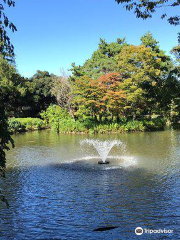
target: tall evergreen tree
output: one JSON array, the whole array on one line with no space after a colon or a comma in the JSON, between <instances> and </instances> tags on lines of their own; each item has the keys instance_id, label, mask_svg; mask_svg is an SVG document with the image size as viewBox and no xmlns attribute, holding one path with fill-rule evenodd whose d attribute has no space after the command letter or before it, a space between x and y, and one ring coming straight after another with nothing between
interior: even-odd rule
<instances>
[{"instance_id":1,"label":"tall evergreen tree","mask_svg":"<svg viewBox=\"0 0 180 240\"><path fill-rule=\"evenodd\" d=\"M108 73L115 72L117 71L117 65L116 56L120 53L123 46L128 44L125 42L125 38L122 39L118 38L116 42L108 43L104 40L100 38L99 48L93 53L91 58L86 61L83 66L79 66L77 67L74 63L71 70L73 74L71 78L72 82L73 81L79 77L86 75L87 76L93 79L97 79L102 75L104 75Z\"/></svg>"}]
</instances>

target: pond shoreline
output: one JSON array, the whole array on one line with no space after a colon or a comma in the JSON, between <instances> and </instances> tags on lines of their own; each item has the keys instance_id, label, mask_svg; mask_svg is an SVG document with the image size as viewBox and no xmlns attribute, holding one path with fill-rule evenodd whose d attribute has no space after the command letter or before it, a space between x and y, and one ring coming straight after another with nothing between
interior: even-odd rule
<instances>
[{"instance_id":1,"label":"pond shoreline","mask_svg":"<svg viewBox=\"0 0 180 240\"><path fill-rule=\"evenodd\" d=\"M162 131L165 129L166 123L164 119L158 118L153 119L149 120L149 119L138 120L123 122L106 122L102 123L96 122L88 122L84 121L80 122L77 121L73 123L68 125L66 121L61 121L55 124L53 122L49 123L39 118L10 118L9 121L9 126L12 133L17 133L37 131L44 130L51 130L57 133L76 134L97 134L116 133L139 132L147 132Z\"/></svg>"}]
</instances>

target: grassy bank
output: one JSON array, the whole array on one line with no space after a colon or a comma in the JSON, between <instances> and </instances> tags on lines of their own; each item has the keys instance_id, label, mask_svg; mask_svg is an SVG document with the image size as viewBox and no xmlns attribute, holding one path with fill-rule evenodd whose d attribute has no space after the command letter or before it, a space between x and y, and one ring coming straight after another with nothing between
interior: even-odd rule
<instances>
[{"instance_id":1,"label":"grassy bank","mask_svg":"<svg viewBox=\"0 0 180 240\"><path fill-rule=\"evenodd\" d=\"M98 123L93 121L87 120L81 121L83 122L77 121L73 121L75 120L68 118L67 120L66 118L62 119L54 118L50 120L46 119L44 120L37 118L13 118L9 119L9 124L11 131L15 133L18 132L32 131L45 129L50 128L54 131L58 133L88 133L92 134L97 133L103 133L120 132L118 133L127 132L135 132L152 131L163 130L165 126L165 122L164 120L159 118L150 120L143 120L123 122L116 123L116 122L112 123L108 122L109 123Z\"/></svg>"}]
</instances>

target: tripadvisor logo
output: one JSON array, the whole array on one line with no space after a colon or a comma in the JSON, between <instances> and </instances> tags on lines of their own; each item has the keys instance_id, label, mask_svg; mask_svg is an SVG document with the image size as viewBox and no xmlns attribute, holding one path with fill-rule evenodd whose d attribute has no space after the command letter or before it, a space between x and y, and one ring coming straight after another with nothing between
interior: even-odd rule
<instances>
[{"instance_id":1,"label":"tripadvisor logo","mask_svg":"<svg viewBox=\"0 0 180 240\"><path fill-rule=\"evenodd\" d=\"M173 230L165 229L158 229L154 230L150 229L144 229L144 231L141 227L137 227L135 230L136 235L142 235L143 233L147 234L145 233L152 234L156 233L155 234L157 233L162 234L163 233L164 234L168 234L173 233Z\"/></svg>"},{"instance_id":2,"label":"tripadvisor logo","mask_svg":"<svg viewBox=\"0 0 180 240\"><path fill-rule=\"evenodd\" d=\"M143 229L141 227L137 227L135 230L136 235L142 235L143 233Z\"/></svg>"}]
</instances>

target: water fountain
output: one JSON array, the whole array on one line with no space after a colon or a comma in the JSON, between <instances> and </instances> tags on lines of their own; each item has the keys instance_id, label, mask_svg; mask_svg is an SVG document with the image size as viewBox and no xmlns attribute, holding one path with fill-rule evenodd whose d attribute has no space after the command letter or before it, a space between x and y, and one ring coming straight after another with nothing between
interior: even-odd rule
<instances>
[{"instance_id":1,"label":"water fountain","mask_svg":"<svg viewBox=\"0 0 180 240\"><path fill-rule=\"evenodd\" d=\"M118 146L122 145L122 142L118 140L109 141L111 140L109 140L103 141L87 139L80 142L81 146L82 145L86 144L91 145L96 149L101 159L102 160L97 163L102 164L109 164L109 161L107 161L107 156L108 158L109 153L114 146Z\"/></svg>"}]
</instances>

